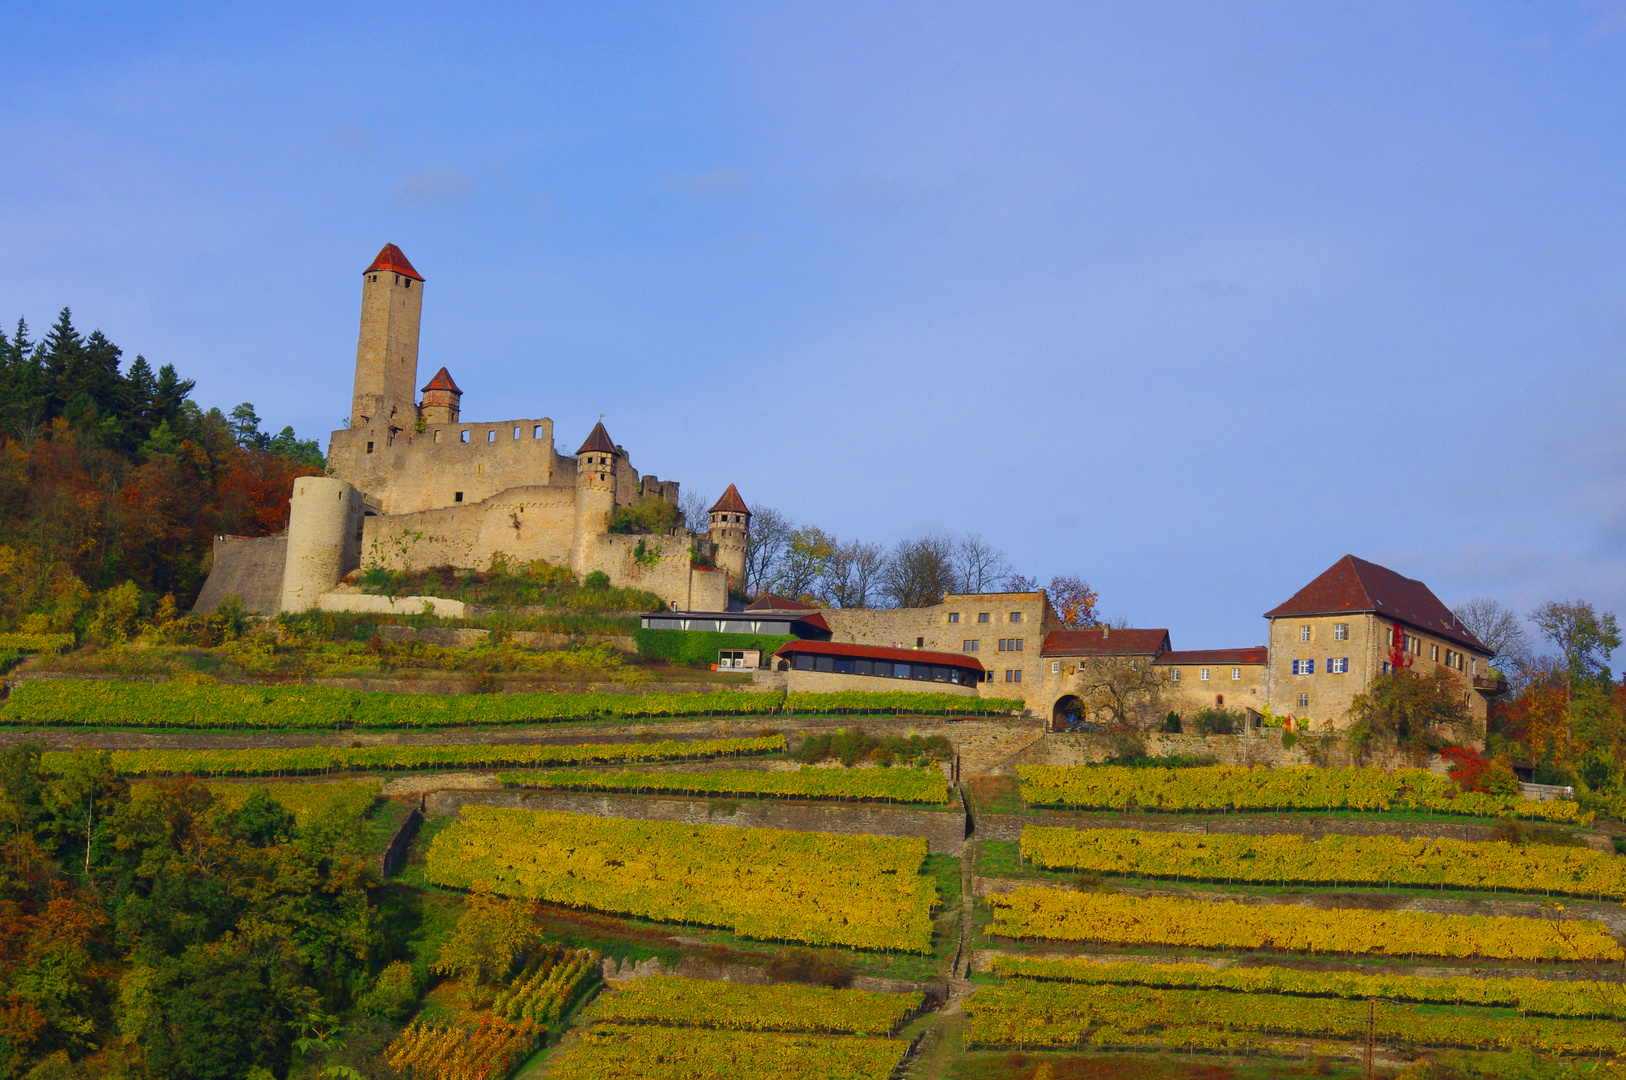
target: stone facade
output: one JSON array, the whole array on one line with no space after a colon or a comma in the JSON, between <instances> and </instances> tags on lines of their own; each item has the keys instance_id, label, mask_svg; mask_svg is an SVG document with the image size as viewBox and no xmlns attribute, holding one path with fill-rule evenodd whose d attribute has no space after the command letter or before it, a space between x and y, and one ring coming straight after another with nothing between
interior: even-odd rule
<instances>
[{"instance_id":1,"label":"stone facade","mask_svg":"<svg viewBox=\"0 0 1626 1080\"><path fill-rule=\"evenodd\" d=\"M742 589L750 514L733 486L712 512L710 531L698 534L682 526L653 535L611 534L607 529L616 510L649 498L676 505L679 483L639 473L600 423L573 457L557 452L552 420L537 416L482 423L461 422L460 389L442 367L416 400L419 327L424 281L395 245L387 245L363 275L362 310L350 426L331 434L326 477L300 479L294 486L279 583L262 565L272 554L270 547L229 548L217 564L221 580L206 585L202 597L212 608L240 578L255 586L254 610L263 614L353 604L333 592L346 574L366 565L405 570L444 566L485 570L499 560L522 564L537 560L569 568L579 580L599 570L616 586L648 590L672 608L724 611L731 589Z\"/></svg>"},{"instance_id":2,"label":"stone facade","mask_svg":"<svg viewBox=\"0 0 1626 1080\"><path fill-rule=\"evenodd\" d=\"M1488 667L1493 654L1469 632L1423 583L1353 556L1346 556L1282 604L1265 614L1270 623L1267 695L1276 714L1293 716L1295 726L1315 732L1345 731L1351 726L1350 706L1388 671L1393 660L1422 676L1445 670L1458 680L1475 732L1459 732L1460 738L1482 737L1490 698L1502 689Z\"/></svg>"},{"instance_id":3,"label":"stone facade","mask_svg":"<svg viewBox=\"0 0 1626 1080\"><path fill-rule=\"evenodd\" d=\"M1029 593L948 594L939 605L912 609L827 609L821 612L831 628L833 642L960 653L980 661L992 677L977 687L978 696L1022 699L1032 713L1048 715L1051 705L1042 675L1044 665L1041 652L1045 635L1058 620L1042 589Z\"/></svg>"}]
</instances>

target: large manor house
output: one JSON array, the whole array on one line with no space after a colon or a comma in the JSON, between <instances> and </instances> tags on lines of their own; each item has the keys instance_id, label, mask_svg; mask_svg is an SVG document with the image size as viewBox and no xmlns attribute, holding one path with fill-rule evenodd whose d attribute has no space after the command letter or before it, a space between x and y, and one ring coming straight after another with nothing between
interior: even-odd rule
<instances>
[{"instance_id":1,"label":"large manor house","mask_svg":"<svg viewBox=\"0 0 1626 1080\"><path fill-rule=\"evenodd\" d=\"M552 420L538 416L475 423L461 418L459 387L445 366L419 387L418 346L424 279L392 243L364 271L359 338L349 425L331 434L326 475L295 480L286 532L263 538L219 537L198 609L211 610L229 593L260 614L311 609L419 613L429 603L448 615L462 614L461 604L431 597L388 598L364 593L345 580L361 567L486 569L497 559L567 566L580 580L601 571L612 585L648 590L665 606L643 617L646 628L793 636L770 657L740 649L719 657L720 664L754 668L756 681L795 690L900 689L900 679L957 694L1020 699L1031 713L1062 721L1102 719L1141 707L1140 727L1170 712L1187 717L1207 709L1288 717L1301 729L1330 732L1347 726L1351 702L1398 661L1422 674L1445 668L1459 679L1473 719L1483 723L1489 699L1504 687L1489 664L1493 654L1421 582L1348 555L1268 613L1268 642L1258 647L1175 651L1167 629L1065 628L1043 591L949 595L938 605L914 609L821 609L770 595L731 611L730 594L743 590L751 513L732 484L712 508L704 534L679 526L654 535L611 532L615 511L651 499L677 504L679 483L640 473L599 422L572 456L557 452Z\"/></svg>"}]
</instances>

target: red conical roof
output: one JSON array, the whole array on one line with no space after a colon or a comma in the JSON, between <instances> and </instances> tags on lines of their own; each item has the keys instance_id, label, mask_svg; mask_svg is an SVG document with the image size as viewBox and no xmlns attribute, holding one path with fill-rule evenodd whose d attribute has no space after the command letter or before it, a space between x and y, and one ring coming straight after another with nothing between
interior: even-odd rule
<instances>
[{"instance_id":1,"label":"red conical roof","mask_svg":"<svg viewBox=\"0 0 1626 1080\"><path fill-rule=\"evenodd\" d=\"M363 273L367 274L376 271L385 271L397 273L422 282L424 278L417 272L400 249L392 243L386 243L372 263Z\"/></svg>"},{"instance_id":2,"label":"red conical roof","mask_svg":"<svg viewBox=\"0 0 1626 1080\"><path fill-rule=\"evenodd\" d=\"M449 391L454 394L460 395L461 391L449 374L447 368L443 366L429 382L420 391L427 392L432 390Z\"/></svg>"},{"instance_id":3,"label":"red conical roof","mask_svg":"<svg viewBox=\"0 0 1626 1080\"><path fill-rule=\"evenodd\" d=\"M750 514L734 484L730 484L718 501L711 507L709 513L727 512L731 513Z\"/></svg>"},{"instance_id":4,"label":"red conical roof","mask_svg":"<svg viewBox=\"0 0 1626 1080\"><path fill-rule=\"evenodd\" d=\"M607 432L602 422L597 422L586 440L578 450L577 455L591 452L616 453L616 447Z\"/></svg>"}]
</instances>

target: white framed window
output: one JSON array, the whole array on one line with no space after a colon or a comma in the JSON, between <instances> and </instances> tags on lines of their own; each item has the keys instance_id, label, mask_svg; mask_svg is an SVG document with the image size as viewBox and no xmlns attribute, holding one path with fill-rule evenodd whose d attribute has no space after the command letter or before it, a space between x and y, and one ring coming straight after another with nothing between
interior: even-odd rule
<instances>
[{"instance_id":1,"label":"white framed window","mask_svg":"<svg viewBox=\"0 0 1626 1080\"><path fill-rule=\"evenodd\" d=\"M1311 641L1312 629L1311 625L1301 625L1299 633L1299 639L1302 643Z\"/></svg>"},{"instance_id":2,"label":"white framed window","mask_svg":"<svg viewBox=\"0 0 1626 1080\"><path fill-rule=\"evenodd\" d=\"M1295 675L1314 675L1315 662L1312 658L1307 660L1296 660L1292 661L1292 673Z\"/></svg>"},{"instance_id":3,"label":"white framed window","mask_svg":"<svg viewBox=\"0 0 1626 1080\"><path fill-rule=\"evenodd\" d=\"M1345 658L1329 658L1327 667L1328 673L1347 673L1349 669L1349 661L1346 656Z\"/></svg>"},{"instance_id":4,"label":"white framed window","mask_svg":"<svg viewBox=\"0 0 1626 1080\"><path fill-rule=\"evenodd\" d=\"M1210 669L1205 667L1200 669L1199 674L1200 681L1209 681L1210 677Z\"/></svg>"},{"instance_id":5,"label":"white framed window","mask_svg":"<svg viewBox=\"0 0 1626 1080\"><path fill-rule=\"evenodd\" d=\"M1181 672L1179 668L1171 668L1170 673L1170 677L1171 681L1180 681L1181 676Z\"/></svg>"},{"instance_id":6,"label":"white framed window","mask_svg":"<svg viewBox=\"0 0 1626 1080\"><path fill-rule=\"evenodd\" d=\"M1333 635L1334 640L1348 640L1348 623L1338 623L1334 624Z\"/></svg>"},{"instance_id":7,"label":"white framed window","mask_svg":"<svg viewBox=\"0 0 1626 1080\"><path fill-rule=\"evenodd\" d=\"M1471 676L1477 676L1477 658L1469 660L1469 671Z\"/></svg>"},{"instance_id":8,"label":"white framed window","mask_svg":"<svg viewBox=\"0 0 1626 1080\"><path fill-rule=\"evenodd\" d=\"M1298 708L1307 708L1309 704L1309 695L1306 693L1301 693L1297 695Z\"/></svg>"},{"instance_id":9,"label":"white framed window","mask_svg":"<svg viewBox=\"0 0 1626 1080\"><path fill-rule=\"evenodd\" d=\"M1059 673L1061 666L1060 661L1053 660L1051 663L1051 673Z\"/></svg>"},{"instance_id":10,"label":"white framed window","mask_svg":"<svg viewBox=\"0 0 1626 1080\"><path fill-rule=\"evenodd\" d=\"M1440 658L1440 654L1439 645L1431 643L1429 647L1430 655L1430 660L1433 662L1438 662Z\"/></svg>"},{"instance_id":11,"label":"white framed window","mask_svg":"<svg viewBox=\"0 0 1626 1080\"><path fill-rule=\"evenodd\" d=\"M1234 681L1240 681L1242 676L1242 669L1239 667L1233 667L1231 670L1231 679Z\"/></svg>"}]
</instances>

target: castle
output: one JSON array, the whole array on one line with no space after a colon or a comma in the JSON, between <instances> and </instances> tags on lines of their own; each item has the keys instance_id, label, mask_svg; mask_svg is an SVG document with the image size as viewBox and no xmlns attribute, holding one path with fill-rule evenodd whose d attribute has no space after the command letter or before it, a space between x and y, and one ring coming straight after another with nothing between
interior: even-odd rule
<instances>
[{"instance_id":1,"label":"castle","mask_svg":"<svg viewBox=\"0 0 1626 1080\"><path fill-rule=\"evenodd\" d=\"M573 456L557 452L552 421L544 416L477 423L461 420L461 390L444 366L422 388L418 399L418 347L424 280L397 246L388 243L363 274L362 308L349 426L331 434L325 476L300 478L293 483L287 532L271 538L217 537L211 573L196 606L211 611L228 593L243 597L246 609L262 614L309 610L385 610L399 603L342 589L346 575L363 567L418 569L443 566L483 570L500 560L516 565L538 560L570 569L579 581L601 571L612 585L648 590L670 607L704 611L726 610L730 591L742 589L751 514L733 484L710 510L708 531L696 534L681 523L639 533L649 520L677 521L678 483L638 474L626 452L598 422Z\"/></svg>"}]
</instances>

